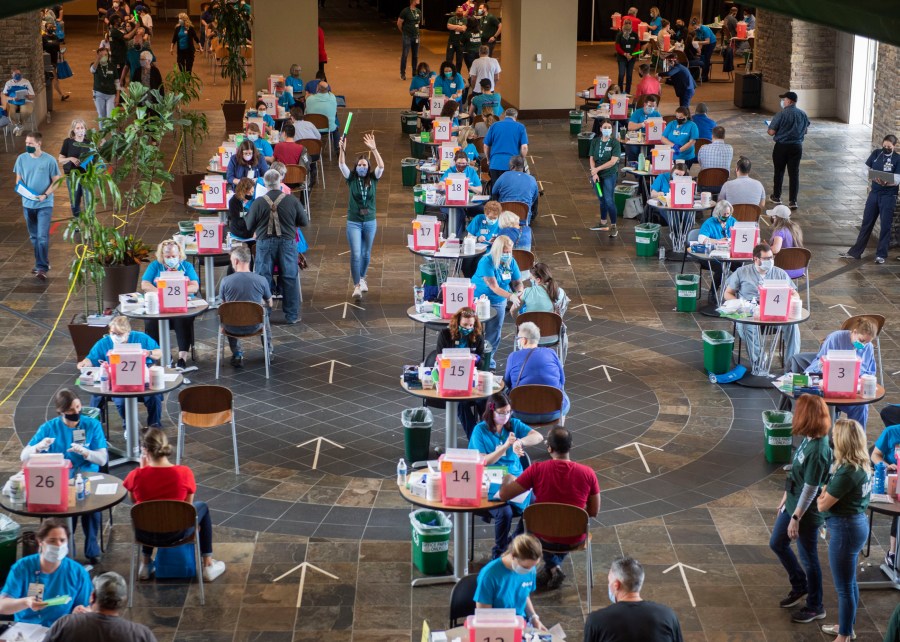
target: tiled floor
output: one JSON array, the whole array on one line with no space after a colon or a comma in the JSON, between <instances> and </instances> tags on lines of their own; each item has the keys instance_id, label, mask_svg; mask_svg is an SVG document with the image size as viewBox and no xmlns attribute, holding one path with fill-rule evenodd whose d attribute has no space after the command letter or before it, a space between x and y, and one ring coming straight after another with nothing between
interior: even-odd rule
<instances>
[{"instance_id":1,"label":"tiled floor","mask_svg":"<svg viewBox=\"0 0 900 642\"><path fill-rule=\"evenodd\" d=\"M139 585L129 617L149 624L164 641L389 641L417 639L423 618L435 628L446 625L449 587L410 588L408 506L400 499L391 475L403 447L399 411L416 403L396 385L401 366L421 357L421 329L404 315L419 262L402 247L412 218L410 189L401 187L398 161L410 153L392 106L406 105L402 86L391 103L354 98L354 131L374 129L388 169L378 194L379 228L363 309L341 309L350 294L344 233L346 193L334 163L326 162L328 189L313 191L310 269L303 273L303 324L275 327L277 358L267 382L258 353L248 349L245 370L237 372L225 365L220 382L235 391L242 475L235 476L227 428L190 433L185 452L216 522L216 555L228 563L228 572L207 588L207 606L199 607L197 586L159 581ZM731 329L728 323L675 311L674 276L681 264L635 257L633 221L626 221L615 241L585 230L597 217L597 207L565 121L527 122L535 168L544 185L534 248L572 298L567 384L573 407L567 423L576 436L575 457L596 470L603 490L601 511L592 528L595 577L594 609L606 602L602 591L610 559L624 553L638 557L648 570L644 596L673 606L689 640L824 640L814 625L793 625L778 605L788 582L766 544L784 473L765 462L759 412L773 406L772 393L710 384L702 369L701 329ZM805 349L811 349L846 316L837 303L855 312L879 312L890 319L882 344L886 374L900 370L892 329L899 265L848 264L836 257L854 239L866 188L860 166L869 149L869 129L816 120L805 145L799 219L813 254L812 318L801 329ZM38 284L25 271L31 253L9 177L14 155L3 154L0 181L7 206L0 217L0 381L4 398L23 376L59 313L66 289L64 274L71 252L56 227L52 239L53 277ZM54 336L19 390L0 409L0 475L16 471L21 444L47 415L52 392L73 382L72 346L63 329ZM389 24L362 23L342 9L328 9L332 83L394 65ZM735 110L726 100L731 86L709 85L699 89L737 151L755 161L754 172L766 185L771 181L770 145L759 115ZM583 553L567 561L564 589L535 597L545 623L561 622L571 640L579 640L586 607ZM864 592L856 629L860 640L878 640L898 597L893 591ZM83 75L70 81L75 96L44 130L48 149L54 152L72 116L92 117ZM193 383L214 381L215 316L207 314L196 322L199 360ZM113 544L98 570L112 569L127 575L130 548L127 506L117 508ZM186 212L168 199L147 216L140 232L150 243L169 235ZM877 522L871 559L863 560L862 577L876 576L887 524ZM474 571L487 560L492 527L478 525ZM691 604L677 571L664 572L677 561L702 570L688 575L696 607ZM823 542L828 623L836 619L836 603ZM591 47L596 62L579 62L579 78L595 64L612 67L607 48ZM71 61L92 37L93 24L70 38ZM634 449L615 450L634 441L662 449L647 452L648 474ZM177 400L168 398L163 423L174 438ZM319 436L342 446L323 445L313 471L314 445L297 446ZM432 444L443 444L443 412L436 411ZM867 429L871 441L882 430L875 412ZM301 570L273 581L305 561L309 563L301 591ZM54 216L64 221L68 207L61 195ZM213 132L221 131L221 115L209 108ZM888 375L888 401L897 400L897 385ZM203 90L214 106L222 85ZM80 306L76 296L63 316L63 324ZM329 380L329 360L342 360ZM371 34L372 45L357 41L362 32ZM210 153L218 141L213 136L202 151ZM608 381L599 365L613 366Z\"/></svg>"}]
</instances>

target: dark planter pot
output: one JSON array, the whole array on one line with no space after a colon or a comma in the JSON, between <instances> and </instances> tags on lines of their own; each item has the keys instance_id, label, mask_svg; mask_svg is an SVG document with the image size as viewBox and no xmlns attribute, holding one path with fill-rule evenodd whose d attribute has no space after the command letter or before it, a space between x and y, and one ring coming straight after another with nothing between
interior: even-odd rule
<instances>
[{"instance_id":1,"label":"dark planter pot","mask_svg":"<svg viewBox=\"0 0 900 642\"><path fill-rule=\"evenodd\" d=\"M232 102L226 101L222 103L222 109L225 120L226 129L226 133L239 133L243 131L243 119L246 108L246 102Z\"/></svg>"},{"instance_id":2,"label":"dark planter pot","mask_svg":"<svg viewBox=\"0 0 900 642\"><path fill-rule=\"evenodd\" d=\"M191 195L194 194L205 176L203 173L194 173L192 174L176 174L172 183L172 188L174 201L185 205Z\"/></svg>"},{"instance_id":3,"label":"dark planter pot","mask_svg":"<svg viewBox=\"0 0 900 642\"><path fill-rule=\"evenodd\" d=\"M76 353L76 360L80 361L84 359L96 342L100 340L108 331L108 326L95 326L87 325L84 315L79 313L74 316L68 326L68 330L72 340Z\"/></svg>"},{"instance_id":4,"label":"dark planter pot","mask_svg":"<svg viewBox=\"0 0 900 642\"><path fill-rule=\"evenodd\" d=\"M135 292L138 284L138 279L141 267L138 263L133 265L113 266L105 268L106 274L104 278L102 291L104 309L114 309L119 303L119 295Z\"/></svg>"}]
</instances>

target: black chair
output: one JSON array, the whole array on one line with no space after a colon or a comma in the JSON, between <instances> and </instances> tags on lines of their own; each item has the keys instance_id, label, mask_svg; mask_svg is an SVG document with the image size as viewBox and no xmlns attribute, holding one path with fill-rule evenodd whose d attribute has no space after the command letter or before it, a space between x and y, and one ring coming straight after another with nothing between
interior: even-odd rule
<instances>
[{"instance_id":1,"label":"black chair","mask_svg":"<svg viewBox=\"0 0 900 642\"><path fill-rule=\"evenodd\" d=\"M452 590L450 598L450 607L449 628L454 628L460 626L464 623L466 617L475 613L475 603L474 598L476 590L478 574L470 574L461 579Z\"/></svg>"}]
</instances>

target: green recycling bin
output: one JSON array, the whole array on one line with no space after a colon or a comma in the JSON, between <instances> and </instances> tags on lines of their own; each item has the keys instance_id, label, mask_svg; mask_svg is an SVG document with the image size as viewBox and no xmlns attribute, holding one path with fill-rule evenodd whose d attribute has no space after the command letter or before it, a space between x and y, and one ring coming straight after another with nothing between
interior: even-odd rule
<instances>
[{"instance_id":1,"label":"green recycling bin","mask_svg":"<svg viewBox=\"0 0 900 642\"><path fill-rule=\"evenodd\" d=\"M449 543L452 526L451 521L447 515L439 511L420 509L410 513L413 555L413 562L417 569L426 574L442 574L447 571L449 552Z\"/></svg>"},{"instance_id":2,"label":"green recycling bin","mask_svg":"<svg viewBox=\"0 0 900 642\"><path fill-rule=\"evenodd\" d=\"M401 420L404 430L405 460L410 463L427 460L429 456L431 431L433 423L433 416L430 408L420 406L403 410L401 414Z\"/></svg>"},{"instance_id":3,"label":"green recycling bin","mask_svg":"<svg viewBox=\"0 0 900 642\"><path fill-rule=\"evenodd\" d=\"M417 163L418 159L414 158L403 158L401 162L402 186L407 187L413 187L417 184L418 176L418 167Z\"/></svg>"},{"instance_id":4,"label":"green recycling bin","mask_svg":"<svg viewBox=\"0 0 900 642\"><path fill-rule=\"evenodd\" d=\"M420 185L415 185L413 189L414 206L416 214L423 214L425 210L425 189Z\"/></svg>"},{"instance_id":5,"label":"green recycling bin","mask_svg":"<svg viewBox=\"0 0 900 642\"><path fill-rule=\"evenodd\" d=\"M767 410L762 412L762 418L764 427L765 447L765 457L768 463L783 464L791 462L792 448L792 412Z\"/></svg>"},{"instance_id":6,"label":"green recycling bin","mask_svg":"<svg viewBox=\"0 0 900 642\"><path fill-rule=\"evenodd\" d=\"M682 274L675 277L677 300L676 310L680 312L695 312L697 309L697 301L699 294L699 287L700 279L699 275L687 274Z\"/></svg>"},{"instance_id":7,"label":"green recycling bin","mask_svg":"<svg viewBox=\"0 0 900 642\"><path fill-rule=\"evenodd\" d=\"M17 544L19 536L20 528L19 524L11 519L4 515L0 515L0 582L5 582L10 570L17 560Z\"/></svg>"},{"instance_id":8,"label":"green recycling bin","mask_svg":"<svg viewBox=\"0 0 900 642\"><path fill-rule=\"evenodd\" d=\"M714 374L725 374L731 369L732 353L734 342L734 337L730 332L719 330L708 330L702 332L704 347L704 366L709 373Z\"/></svg>"},{"instance_id":9,"label":"green recycling bin","mask_svg":"<svg viewBox=\"0 0 900 642\"><path fill-rule=\"evenodd\" d=\"M635 226L635 234L637 257L655 257L658 253L660 225L655 223L642 223Z\"/></svg>"},{"instance_id":10,"label":"green recycling bin","mask_svg":"<svg viewBox=\"0 0 900 642\"><path fill-rule=\"evenodd\" d=\"M626 203L629 199L637 195L637 185L630 185L622 184L616 186L614 194L614 200L618 216L623 216L624 214Z\"/></svg>"},{"instance_id":11,"label":"green recycling bin","mask_svg":"<svg viewBox=\"0 0 900 642\"><path fill-rule=\"evenodd\" d=\"M194 234L195 230L196 221L191 220L187 221L179 221L178 224L180 234L185 235Z\"/></svg>"},{"instance_id":12,"label":"green recycling bin","mask_svg":"<svg viewBox=\"0 0 900 642\"><path fill-rule=\"evenodd\" d=\"M594 132L587 132L583 133L579 133L577 138L578 142L578 158L588 158L590 153L590 148L592 141L595 136Z\"/></svg>"},{"instance_id":13,"label":"green recycling bin","mask_svg":"<svg viewBox=\"0 0 900 642\"><path fill-rule=\"evenodd\" d=\"M576 135L580 134L582 128L584 117L584 112L577 110L571 110L569 113L570 135Z\"/></svg>"},{"instance_id":14,"label":"green recycling bin","mask_svg":"<svg viewBox=\"0 0 900 642\"><path fill-rule=\"evenodd\" d=\"M406 134L416 134L418 131L418 123L419 113L412 111L401 111L401 124L402 132Z\"/></svg>"},{"instance_id":15,"label":"green recycling bin","mask_svg":"<svg viewBox=\"0 0 900 642\"><path fill-rule=\"evenodd\" d=\"M432 263L424 263L420 265L420 274L423 285L430 286L438 286L438 277L435 263L431 262Z\"/></svg>"}]
</instances>

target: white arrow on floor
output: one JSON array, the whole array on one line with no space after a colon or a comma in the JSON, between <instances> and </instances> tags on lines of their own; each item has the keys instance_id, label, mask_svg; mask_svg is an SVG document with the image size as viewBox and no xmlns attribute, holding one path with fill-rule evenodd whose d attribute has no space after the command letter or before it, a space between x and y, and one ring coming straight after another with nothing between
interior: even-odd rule
<instances>
[{"instance_id":1,"label":"white arrow on floor","mask_svg":"<svg viewBox=\"0 0 900 642\"><path fill-rule=\"evenodd\" d=\"M834 308L839 307L846 313L848 317L853 316L848 312L848 308L851 309L855 309L854 306L849 306L842 304L838 304L830 306L829 305L829 310Z\"/></svg>"},{"instance_id":2,"label":"white arrow on floor","mask_svg":"<svg viewBox=\"0 0 900 642\"><path fill-rule=\"evenodd\" d=\"M338 577L305 561L302 563L273 580L273 583L277 582L287 576L299 569L301 569L301 573L296 608L300 608L301 606L307 568L314 570L335 580L339 579Z\"/></svg>"},{"instance_id":3,"label":"white arrow on floor","mask_svg":"<svg viewBox=\"0 0 900 642\"><path fill-rule=\"evenodd\" d=\"M594 305L583 303L576 306L572 306L572 309L582 308L583 306L588 321L592 321L592 318L588 309L589 308L593 308L597 310L601 310L604 308Z\"/></svg>"},{"instance_id":4,"label":"white arrow on floor","mask_svg":"<svg viewBox=\"0 0 900 642\"><path fill-rule=\"evenodd\" d=\"M601 366L596 366L589 369L591 371L602 368L606 377L609 383L611 379L609 372L609 370L621 371L622 370L611 366L603 365L599 365Z\"/></svg>"},{"instance_id":5,"label":"white arrow on floor","mask_svg":"<svg viewBox=\"0 0 900 642\"><path fill-rule=\"evenodd\" d=\"M314 442L316 442L316 448L312 468L314 471L317 467L318 460L321 447L323 441L328 442L328 443L341 449L346 448L324 437L318 437L297 445L296 448L302 447Z\"/></svg>"},{"instance_id":6,"label":"white arrow on floor","mask_svg":"<svg viewBox=\"0 0 900 642\"><path fill-rule=\"evenodd\" d=\"M631 446L635 447L642 462L645 468L647 473L650 473L651 471L643 453L640 447L649 448L653 450L660 451L663 449L635 442L631 442L631 443L615 448L615 450L619 450L627 448Z\"/></svg>"},{"instance_id":7,"label":"white arrow on floor","mask_svg":"<svg viewBox=\"0 0 900 642\"><path fill-rule=\"evenodd\" d=\"M353 304L348 302L336 304L329 306L327 306L323 309L329 309L343 306L342 319L345 319L347 314L348 306L361 310L365 311L365 308Z\"/></svg>"},{"instance_id":8,"label":"white arrow on floor","mask_svg":"<svg viewBox=\"0 0 900 642\"><path fill-rule=\"evenodd\" d=\"M348 254L350 254L350 250L346 251L345 251L338 254L338 256L342 256Z\"/></svg>"},{"instance_id":9,"label":"white arrow on floor","mask_svg":"<svg viewBox=\"0 0 900 642\"><path fill-rule=\"evenodd\" d=\"M351 367L351 366L342 362L333 359L329 361L318 363L310 367L317 367L323 365L330 364L330 367L328 383L331 384L333 383L333 376L335 364L339 364L346 367Z\"/></svg>"},{"instance_id":10,"label":"white arrow on floor","mask_svg":"<svg viewBox=\"0 0 900 642\"><path fill-rule=\"evenodd\" d=\"M562 218L568 218L564 215L554 214L549 214L549 215L553 222L554 226L558 226L558 224L556 220L557 217Z\"/></svg>"},{"instance_id":11,"label":"white arrow on floor","mask_svg":"<svg viewBox=\"0 0 900 642\"><path fill-rule=\"evenodd\" d=\"M569 256L570 254L575 255L581 256L581 253L574 252L568 251L560 251L562 252L557 252L553 255L564 254L568 265L571 266L571 264Z\"/></svg>"},{"instance_id":12,"label":"white arrow on floor","mask_svg":"<svg viewBox=\"0 0 900 642\"><path fill-rule=\"evenodd\" d=\"M692 607L696 607L696 604L684 571L685 568L705 574L706 571L678 562L662 572L665 574L677 567L679 570Z\"/></svg>"}]
</instances>

